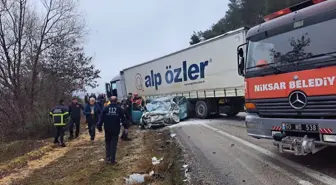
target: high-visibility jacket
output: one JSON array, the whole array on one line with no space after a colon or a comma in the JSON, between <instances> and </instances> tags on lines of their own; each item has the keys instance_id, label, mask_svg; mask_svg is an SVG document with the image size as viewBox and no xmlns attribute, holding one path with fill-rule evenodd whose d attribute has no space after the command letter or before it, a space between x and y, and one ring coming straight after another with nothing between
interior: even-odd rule
<instances>
[{"instance_id":1,"label":"high-visibility jacket","mask_svg":"<svg viewBox=\"0 0 336 185\"><path fill-rule=\"evenodd\" d=\"M110 103L110 101L108 101L104 103L104 107L108 106ZM118 101L118 103L116 104L118 104L122 103Z\"/></svg>"},{"instance_id":2,"label":"high-visibility jacket","mask_svg":"<svg viewBox=\"0 0 336 185\"><path fill-rule=\"evenodd\" d=\"M104 104L104 107L108 106L110 103L110 101L106 101Z\"/></svg>"},{"instance_id":3,"label":"high-visibility jacket","mask_svg":"<svg viewBox=\"0 0 336 185\"><path fill-rule=\"evenodd\" d=\"M62 105L57 105L49 113L53 120L54 126L66 126L67 123L69 119L69 111L67 107Z\"/></svg>"}]
</instances>

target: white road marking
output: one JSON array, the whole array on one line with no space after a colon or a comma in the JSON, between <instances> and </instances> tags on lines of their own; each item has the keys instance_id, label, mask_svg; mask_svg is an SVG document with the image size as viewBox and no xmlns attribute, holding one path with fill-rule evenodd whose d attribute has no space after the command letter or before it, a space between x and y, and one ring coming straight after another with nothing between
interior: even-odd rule
<instances>
[{"instance_id":1,"label":"white road marking","mask_svg":"<svg viewBox=\"0 0 336 185\"><path fill-rule=\"evenodd\" d=\"M331 185L335 185L336 183L336 179L324 174L308 168L302 165L289 160L279 155L265 149L249 142L232 135L211 126L205 124L201 125L220 134L238 142L255 150L276 160L299 171L312 178L316 179L316 180L325 184Z\"/></svg>"},{"instance_id":2,"label":"white road marking","mask_svg":"<svg viewBox=\"0 0 336 185\"><path fill-rule=\"evenodd\" d=\"M237 146L234 147L237 148L241 151L254 158L263 163L268 165L268 167L270 167L280 172L290 178L302 185L313 185L313 184L309 182L299 178L300 177L295 176L292 174L291 174L286 170L278 166L272 162L268 161L267 161L263 159L259 156L241 147Z\"/></svg>"}]
</instances>

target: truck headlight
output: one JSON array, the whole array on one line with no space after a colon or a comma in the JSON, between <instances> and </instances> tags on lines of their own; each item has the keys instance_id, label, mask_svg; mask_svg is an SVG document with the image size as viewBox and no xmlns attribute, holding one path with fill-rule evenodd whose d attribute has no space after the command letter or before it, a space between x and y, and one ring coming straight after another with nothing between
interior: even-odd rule
<instances>
[{"instance_id":1,"label":"truck headlight","mask_svg":"<svg viewBox=\"0 0 336 185\"><path fill-rule=\"evenodd\" d=\"M323 140L327 142L336 142L336 135L323 135Z\"/></svg>"}]
</instances>

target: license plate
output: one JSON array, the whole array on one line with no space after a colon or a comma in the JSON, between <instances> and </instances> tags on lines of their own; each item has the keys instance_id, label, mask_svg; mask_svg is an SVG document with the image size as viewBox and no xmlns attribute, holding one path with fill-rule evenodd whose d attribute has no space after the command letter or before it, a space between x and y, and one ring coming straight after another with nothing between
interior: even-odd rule
<instances>
[{"instance_id":1,"label":"license plate","mask_svg":"<svg viewBox=\"0 0 336 185\"><path fill-rule=\"evenodd\" d=\"M286 123L285 126L285 130L290 131L294 131L311 132L318 132L319 130L318 125L316 124L294 124Z\"/></svg>"}]
</instances>

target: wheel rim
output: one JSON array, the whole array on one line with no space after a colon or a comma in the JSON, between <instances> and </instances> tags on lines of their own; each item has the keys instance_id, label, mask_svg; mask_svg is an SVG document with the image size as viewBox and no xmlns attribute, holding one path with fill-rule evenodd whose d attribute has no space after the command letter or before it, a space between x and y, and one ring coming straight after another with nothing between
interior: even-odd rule
<instances>
[{"instance_id":1,"label":"wheel rim","mask_svg":"<svg viewBox=\"0 0 336 185\"><path fill-rule=\"evenodd\" d=\"M198 114L203 116L205 112L205 106L203 105L199 105L197 110Z\"/></svg>"}]
</instances>

